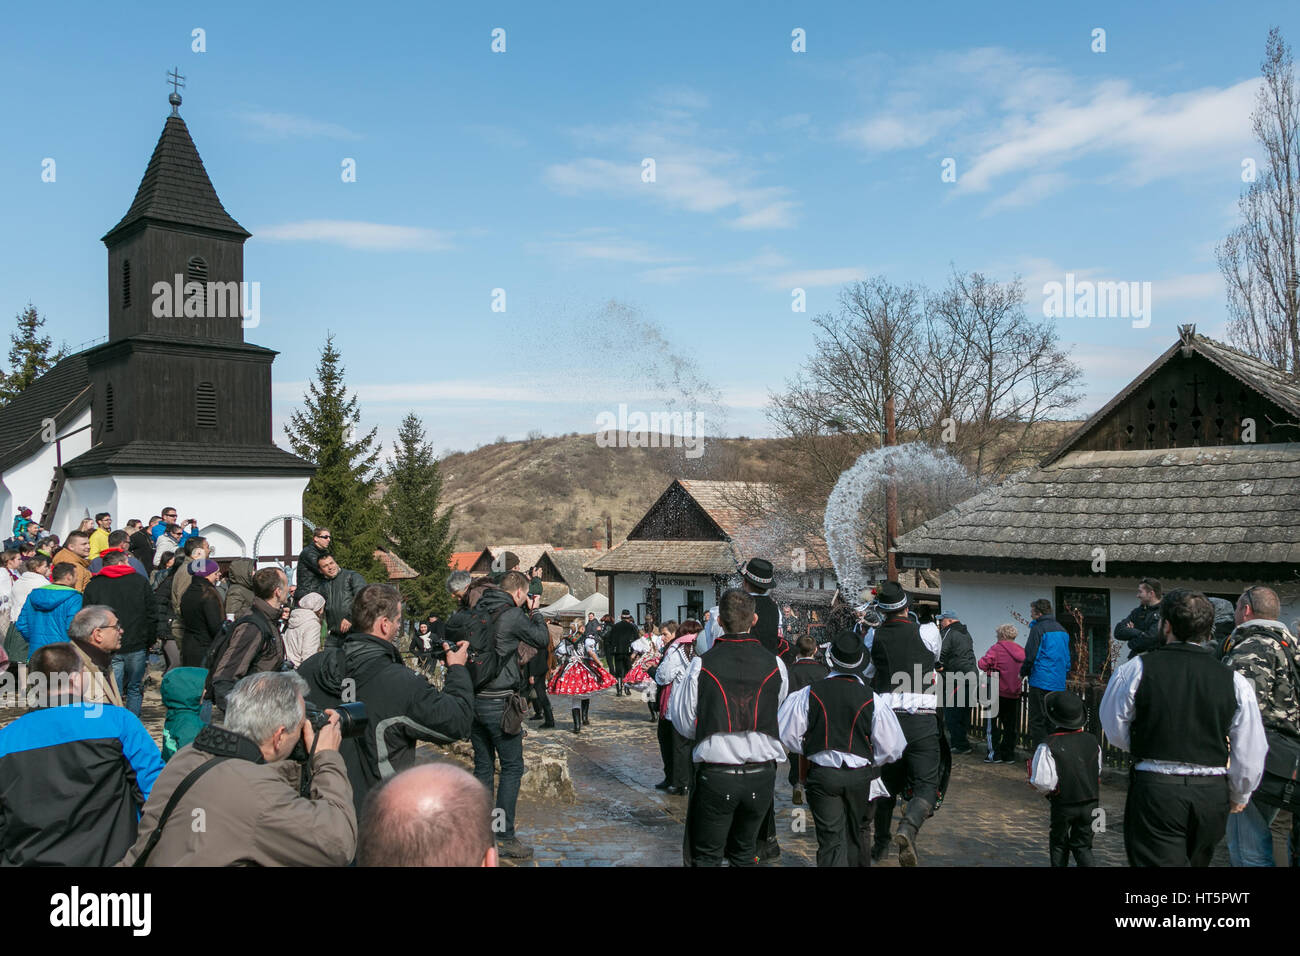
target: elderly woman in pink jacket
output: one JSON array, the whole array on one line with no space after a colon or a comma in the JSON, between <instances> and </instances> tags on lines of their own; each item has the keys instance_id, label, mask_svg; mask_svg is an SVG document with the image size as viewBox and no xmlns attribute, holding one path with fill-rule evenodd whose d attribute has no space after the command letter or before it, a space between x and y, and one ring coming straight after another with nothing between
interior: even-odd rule
<instances>
[{"instance_id":1,"label":"elderly woman in pink jacket","mask_svg":"<svg viewBox=\"0 0 1300 956\"><path fill-rule=\"evenodd\" d=\"M1020 669L1025 657L1025 649L1016 643L1017 631L1015 625L1005 624L997 628L995 643L977 663L980 670L997 675L998 694L996 724L990 735L990 750L985 763L1014 763L1021 697L1021 684Z\"/></svg>"}]
</instances>

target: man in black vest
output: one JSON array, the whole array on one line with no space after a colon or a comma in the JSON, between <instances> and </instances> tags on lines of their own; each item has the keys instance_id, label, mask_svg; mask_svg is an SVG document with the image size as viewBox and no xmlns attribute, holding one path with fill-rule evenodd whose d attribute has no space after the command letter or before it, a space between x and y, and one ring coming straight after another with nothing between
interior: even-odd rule
<instances>
[{"instance_id":1,"label":"man in black vest","mask_svg":"<svg viewBox=\"0 0 1300 956\"><path fill-rule=\"evenodd\" d=\"M829 670L827 665L815 659L818 647L814 638L804 634L796 643L794 660L786 662L789 678L789 696L792 697L805 687L828 676ZM792 788L792 802L796 805L803 804L803 777L807 774L806 760L790 756L789 781Z\"/></svg>"},{"instance_id":2,"label":"man in black vest","mask_svg":"<svg viewBox=\"0 0 1300 956\"><path fill-rule=\"evenodd\" d=\"M706 653L694 657L688 670L674 682L669 701L669 716L678 732L696 742L692 754L695 772L688 803L684 856L687 866L719 866L725 858L734 866L754 866L757 861L756 845L759 829L774 797L775 764L786 757L779 741L778 709L787 694L788 678L784 664L748 633L757 621L753 597L738 588L724 592L718 607L725 632Z\"/></svg>"},{"instance_id":3,"label":"man in black vest","mask_svg":"<svg viewBox=\"0 0 1300 956\"><path fill-rule=\"evenodd\" d=\"M918 625L908 616L908 598L899 583L890 581L879 587L876 604L886 619L875 629L871 649L871 664L867 674L872 680L878 706L891 706L908 743L901 759L883 770L882 781L889 793L876 801L873 855L878 860L888 848L893 814L898 795L911 793L895 841L901 866L914 866L918 864L915 842L920 827L936 806L940 779L940 751L934 654L921 638Z\"/></svg>"},{"instance_id":4,"label":"man in black vest","mask_svg":"<svg viewBox=\"0 0 1300 956\"><path fill-rule=\"evenodd\" d=\"M811 763L807 780L808 803L813 814L818 843L817 866L870 866L868 813L873 785L883 766L896 760L903 754L907 741L891 708L876 705L871 690L859 674L865 655L861 638L850 629L837 633L828 652L829 675L789 695L777 714L782 742L793 754L802 752Z\"/></svg>"},{"instance_id":5,"label":"man in black vest","mask_svg":"<svg viewBox=\"0 0 1300 956\"><path fill-rule=\"evenodd\" d=\"M1100 706L1100 721L1109 741L1135 757L1125 808L1124 842L1131 866L1207 866L1217 843L1223 838L1230 813L1242 812L1262 775L1267 744L1253 688L1245 678L1223 666L1209 650L1197 645L1208 638L1215 622L1211 602L1200 592L1181 588L1167 593L1160 603L1161 634L1165 642L1155 650L1129 660L1113 674Z\"/></svg>"},{"instance_id":6,"label":"man in black vest","mask_svg":"<svg viewBox=\"0 0 1300 956\"><path fill-rule=\"evenodd\" d=\"M630 611L623 609L619 622L610 628L604 639L604 648L607 666L610 672L616 679L616 696L622 696L625 691L623 679L631 668L630 660L632 643L640 637L640 632L634 622ZM627 695L631 697L631 689L626 689Z\"/></svg>"}]
</instances>

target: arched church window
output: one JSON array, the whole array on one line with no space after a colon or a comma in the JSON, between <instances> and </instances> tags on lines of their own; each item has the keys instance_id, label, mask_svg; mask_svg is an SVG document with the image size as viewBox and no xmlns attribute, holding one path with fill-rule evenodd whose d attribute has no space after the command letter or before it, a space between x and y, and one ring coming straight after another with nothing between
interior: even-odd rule
<instances>
[{"instance_id":1,"label":"arched church window","mask_svg":"<svg viewBox=\"0 0 1300 956\"><path fill-rule=\"evenodd\" d=\"M200 428L217 428L217 416L215 386L210 382L200 382L196 388L196 425Z\"/></svg>"},{"instance_id":2,"label":"arched church window","mask_svg":"<svg viewBox=\"0 0 1300 956\"><path fill-rule=\"evenodd\" d=\"M197 283L199 287L196 293L197 300L201 307L205 304L206 285L208 280L208 267L205 259L200 256L192 256L187 261L186 283Z\"/></svg>"}]
</instances>

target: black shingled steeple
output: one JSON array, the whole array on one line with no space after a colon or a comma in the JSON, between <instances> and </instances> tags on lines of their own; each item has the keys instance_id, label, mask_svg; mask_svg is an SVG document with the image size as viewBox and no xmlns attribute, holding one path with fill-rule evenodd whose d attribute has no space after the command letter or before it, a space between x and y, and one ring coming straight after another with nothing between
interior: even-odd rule
<instances>
[{"instance_id":1,"label":"black shingled steeple","mask_svg":"<svg viewBox=\"0 0 1300 956\"><path fill-rule=\"evenodd\" d=\"M177 115L171 115L167 120L131 206L121 221L102 238L105 243L112 246L116 235L144 220L168 225L206 229L248 238L250 234L226 212L213 187L184 121Z\"/></svg>"}]
</instances>

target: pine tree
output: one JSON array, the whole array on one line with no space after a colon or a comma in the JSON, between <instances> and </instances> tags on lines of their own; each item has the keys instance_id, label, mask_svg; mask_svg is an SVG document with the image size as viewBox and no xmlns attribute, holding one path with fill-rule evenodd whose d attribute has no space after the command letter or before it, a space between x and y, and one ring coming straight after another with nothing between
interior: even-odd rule
<instances>
[{"instance_id":1,"label":"pine tree","mask_svg":"<svg viewBox=\"0 0 1300 956\"><path fill-rule=\"evenodd\" d=\"M375 429L359 438L354 435L360 420L357 397L347 393L340 354L333 344L333 334L328 334L316 372L316 381L310 382L304 399L305 411L294 411L284 432L297 455L317 464L317 471L309 483L303 497L304 516L314 524L332 529L332 549L342 567L358 571L371 581L386 580L383 564L374 558L374 551L383 545L382 510L374 495L377 480L376 465L380 452Z\"/></svg>"},{"instance_id":2,"label":"pine tree","mask_svg":"<svg viewBox=\"0 0 1300 956\"><path fill-rule=\"evenodd\" d=\"M17 328L11 337L12 344L8 355L10 368L8 373L0 373L0 406L7 404L66 355L66 350L62 349L51 355L52 339L39 333L45 322L30 301L26 308L16 316Z\"/></svg>"},{"instance_id":3,"label":"pine tree","mask_svg":"<svg viewBox=\"0 0 1300 956\"><path fill-rule=\"evenodd\" d=\"M446 618L454 609L454 603L445 586L454 541L451 528L452 507L438 513L443 482L439 466L420 420L414 413L408 413L401 423L393 457L382 474L386 487L383 497L385 535L401 558L419 573L419 577L400 582L404 599L421 618L434 611Z\"/></svg>"}]
</instances>

